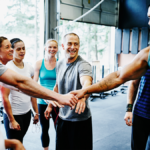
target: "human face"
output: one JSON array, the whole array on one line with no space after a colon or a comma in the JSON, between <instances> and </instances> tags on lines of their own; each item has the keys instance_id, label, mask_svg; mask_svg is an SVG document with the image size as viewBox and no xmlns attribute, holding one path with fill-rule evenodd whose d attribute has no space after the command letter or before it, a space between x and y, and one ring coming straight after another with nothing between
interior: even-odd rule
<instances>
[{"instance_id":1,"label":"human face","mask_svg":"<svg viewBox=\"0 0 150 150\"><path fill-rule=\"evenodd\" d=\"M1 45L0 50L0 58L3 62L3 64L5 64L9 61L13 59L13 49L11 48L11 44L9 40L4 40Z\"/></svg>"},{"instance_id":2,"label":"human face","mask_svg":"<svg viewBox=\"0 0 150 150\"><path fill-rule=\"evenodd\" d=\"M78 56L79 46L80 48L79 40L77 36L75 35L67 35L65 40L64 44L62 44L63 49L65 52L65 58L66 58L68 63L74 62L77 58Z\"/></svg>"},{"instance_id":3,"label":"human face","mask_svg":"<svg viewBox=\"0 0 150 150\"><path fill-rule=\"evenodd\" d=\"M14 59L23 60L26 52L24 42L21 41L14 44L14 54L13 55Z\"/></svg>"},{"instance_id":4,"label":"human face","mask_svg":"<svg viewBox=\"0 0 150 150\"><path fill-rule=\"evenodd\" d=\"M45 52L45 56L48 57L55 57L55 56L58 51L58 47L56 42L55 41L51 41L47 43L49 44L46 45Z\"/></svg>"},{"instance_id":5,"label":"human face","mask_svg":"<svg viewBox=\"0 0 150 150\"><path fill-rule=\"evenodd\" d=\"M150 8L149 6L147 15L149 19L148 25L150 26Z\"/></svg>"}]
</instances>

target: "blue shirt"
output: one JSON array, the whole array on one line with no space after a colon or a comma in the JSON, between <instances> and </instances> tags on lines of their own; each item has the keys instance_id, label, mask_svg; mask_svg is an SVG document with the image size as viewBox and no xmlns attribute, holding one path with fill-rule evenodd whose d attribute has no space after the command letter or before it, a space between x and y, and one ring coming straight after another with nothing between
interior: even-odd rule
<instances>
[{"instance_id":1,"label":"blue shirt","mask_svg":"<svg viewBox=\"0 0 150 150\"><path fill-rule=\"evenodd\" d=\"M149 119L150 119L150 69L148 69L146 73L141 77L139 92L136 104L135 103L134 114L135 114L142 117Z\"/></svg>"},{"instance_id":2,"label":"blue shirt","mask_svg":"<svg viewBox=\"0 0 150 150\"><path fill-rule=\"evenodd\" d=\"M39 79L40 85L50 90L54 90L53 89L56 83L56 72L55 68L52 70L47 70L44 63L44 59L43 58L42 63L39 73ZM38 98L37 101L38 104L43 104L47 105L47 103L42 99Z\"/></svg>"}]
</instances>

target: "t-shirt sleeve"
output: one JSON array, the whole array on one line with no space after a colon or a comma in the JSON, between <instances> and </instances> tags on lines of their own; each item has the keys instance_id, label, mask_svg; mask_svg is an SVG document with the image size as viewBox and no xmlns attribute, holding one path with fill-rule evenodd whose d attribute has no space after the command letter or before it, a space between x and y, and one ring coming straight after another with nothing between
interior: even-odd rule
<instances>
[{"instance_id":1,"label":"t-shirt sleeve","mask_svg":"<svg viewBox=\"0 0 150 150\"><path fill-rule=\"evenodd\" d=\"M79 73L80 77L83 76L91 76L92 78L92 69L91 65L87 62L82 62L79 66Z\"/></svg>"},{"instance_id":2,"label":"t-shirt sleeve","mask_svg":"<svg viewBox=\"0 0 150 150\"><path fill-rule=\"evenodd\" d=\"M1 63L0 64L0 77L7 69L8 68Z\"/></svg>"},{"instance_id":3,"label":"t-shirt sleeve","mask_svg":"<svg viewBox=\"0 0 150 150\"><path fill-rule=\"evenodd\" d=\"M35 76L34 75L34 69L30 64L30 69L31 77Z\"/></svg>"}]
</instances>

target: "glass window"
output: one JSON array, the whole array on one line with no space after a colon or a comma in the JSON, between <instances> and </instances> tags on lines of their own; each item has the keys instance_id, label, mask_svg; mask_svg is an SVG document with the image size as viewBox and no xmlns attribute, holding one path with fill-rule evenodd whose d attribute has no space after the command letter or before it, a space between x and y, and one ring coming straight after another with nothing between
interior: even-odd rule
<instances>
[{"instance_id":1,"label":"glass window","mask_svg":"<svg viewBox=\"0 0 150 150\"><path fill-rule=\"evenodd\" d=\"M44 1L42 0L4 0L2 4L1 2L0 9L0 36L4 36L8 38L9 40L13 38L19 38L23 40L25 44L26 48L26 54L25 59L24 61L28 62L32 65L35 64L36 60L43 58L43 54L44 36L44 27L43 27L44 21L42 20L44 15Z\"/></svg>"}]
</instances>

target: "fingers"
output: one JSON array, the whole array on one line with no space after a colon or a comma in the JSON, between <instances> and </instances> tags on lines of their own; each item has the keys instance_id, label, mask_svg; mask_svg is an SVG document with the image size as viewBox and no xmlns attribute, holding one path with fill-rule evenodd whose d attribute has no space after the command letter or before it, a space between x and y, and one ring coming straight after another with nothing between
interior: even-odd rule
<instances>
[{"instance_id":1,"label":"fingers","mask_svg":"<svg viewBox=\"0 0 150 150\"><path fill-rule=\"evenodd\" d=\"M76 108L75 112L79 114L83 113L85 109L85 102L79 101L76 107Z\"/></svg>"},{"instance_id":2,"label":"fingers","mask_svg":"<svg viewBox=\"0 0 150 150\"><path fill-rule=\"evenodd\" d=\"M55 107L59 107L60 108L64 107L64 105L60 105L58 102L54 101L55 105Z\"/></svg>"},{"instance_id":3,"label":"fingers","mask_svg":"<svg viewBox=\"0 0 150 150\"><path fill-rule=\"evenodd\" d=\"M48 120L50 117L51 119L50 113L51 112L46 110L44 113L45 118Z\"/></svg>"},{"instance_id":4,"label":"fingers","mask_svg":"<svg viewBox=\"0 0 150 150\"><path fill-rule=\"evenodd\" d=\"M127 124L125 125L132 126L132 117L128 116L127 115L124 119L126 123Z\"/></svg>"},{"instance_id":5,"label":"fingers","mask_svg":"<svg viewBox=\"0 0 150 150\"><path fill-rule=\"evenodd\" d=\"M17 130L21 130L21 128L19 124L17 126Z\"/></svg>"}]
</instances>

